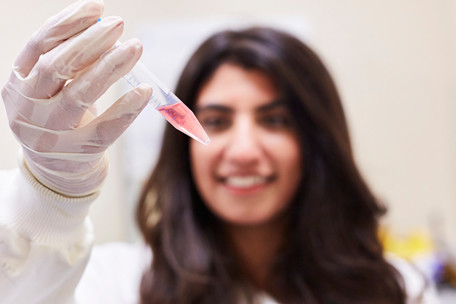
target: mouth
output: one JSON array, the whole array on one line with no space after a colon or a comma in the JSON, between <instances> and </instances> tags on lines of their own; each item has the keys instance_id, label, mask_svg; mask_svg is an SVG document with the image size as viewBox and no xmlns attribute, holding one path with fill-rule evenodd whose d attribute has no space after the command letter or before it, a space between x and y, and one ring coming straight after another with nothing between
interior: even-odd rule
<instances>
[{"instance_id":1,"label":"mouth","mask_svg":"<svg viewBox=\"0 0 456 304\"><path fill-rule=\"evenodd\" d=\"M250 175L246 176L232 176L221 178L221 182L232 191L241 192L250 192L261 189L269 184L274 178L273 176L268 177L264 176L254 175Z\"/></svg>"}]
</instances>

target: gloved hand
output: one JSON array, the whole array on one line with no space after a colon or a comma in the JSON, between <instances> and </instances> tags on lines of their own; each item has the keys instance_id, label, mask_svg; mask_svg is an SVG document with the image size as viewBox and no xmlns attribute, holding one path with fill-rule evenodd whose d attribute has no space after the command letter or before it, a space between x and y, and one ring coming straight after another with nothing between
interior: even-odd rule
<instances>
[{"instance_id":1,"label":"gloved hand","mask_svg":"<svg viewBox=\"0 0 456 304\"><path fill-rule=\"evenodd\" d=\"M102 1L86 0L75 3L47 21L32 37L15 62L10 78L2 90L2 95L11 129L22 146L25 163L32 174L46 187L68 196L84 196L92 193L100 187L106 176L108 164L105 151L123 132L133 121L147 104L152 92L149 86L143 85L123 96L98 117L93 109L94 102L116 81L130 70L138 60L142 51L142 44L135 38L115 48L111 49L123 31L123 21L118 17L107 17L98 22L103 10Z\"/></svg>"}]
</instances>

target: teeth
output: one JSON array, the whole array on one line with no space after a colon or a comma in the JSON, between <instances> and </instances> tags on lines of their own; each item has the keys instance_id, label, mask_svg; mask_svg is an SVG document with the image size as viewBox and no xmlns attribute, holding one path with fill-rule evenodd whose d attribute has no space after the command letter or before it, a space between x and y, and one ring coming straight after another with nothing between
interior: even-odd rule
<instances>
[{"instance_id":1,"label":"teeth","mask_svg":"<svg viewBox=\"0 0 456 304\"><path fill-rule=\"evenodd\" d=\"M226 183L230 186L241 188L246 188L254 186L265 183L266 182L266 178L265 177L257 176L244 176L242 177L230 177L226 179Z\"/></svg>"}]
</instances>

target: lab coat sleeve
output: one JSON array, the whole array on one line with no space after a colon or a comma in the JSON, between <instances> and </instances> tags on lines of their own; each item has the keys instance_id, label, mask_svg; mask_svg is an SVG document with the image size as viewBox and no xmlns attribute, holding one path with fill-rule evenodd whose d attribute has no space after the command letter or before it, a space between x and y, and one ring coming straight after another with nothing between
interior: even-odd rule
<instances>
[{"instance_id":1,"label":"lab coat sleeve","mask_svg":"<svg viewBox=\"0 0 456 304\"><path fill-rule=\"evenodd\" d=\"M20 168L12 171L0 171L0 302L4 304L9 303L73 303L75 290L87 263L93 242L92 228L88 216L88 208L95 199L97 194L81 198L69 198L58 194L41 185L28 171L24 164L20 160Z\"/></svg>"},{"instance_id":2,"label":"lab coat sleeve","mask_svg":"<svg viewBox=\"0 0 456 304\"><path fill-rule=\"evenodd\" d=\"M140 284L144 271L149 268L152 257L150 249L145 243L132 244L123 242L115 242L95 246L93 250L88 264L80 282L76 290L76 295L77 303L92 304L104 303L115 304L139 304Z\"/></svg>"}]
</instances>

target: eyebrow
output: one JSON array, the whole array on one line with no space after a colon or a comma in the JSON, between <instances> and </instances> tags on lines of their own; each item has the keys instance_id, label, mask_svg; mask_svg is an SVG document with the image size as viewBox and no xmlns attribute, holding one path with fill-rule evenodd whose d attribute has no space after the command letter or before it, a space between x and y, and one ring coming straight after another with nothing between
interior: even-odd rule
<instances>
[{"instance_id":1,"label":"eyebrow","mask_svg":"<svg viewBox=\"0 0 456 304\"><path fill-rule=\"evenodd\" d=\"M226 113L231 113L234 111L229 107L217 104L207 104L209 105L201 106L197 106L195 109L194 113L196 114L208 111L214 111Z\"/></svg>"},{"instance_id":2,"label":"eyebrow","mask_svg":"<svg viewBox=\"0 0 456 304\"><path fill-rule=\"evenodd\" d=\"M197 107L195 109L195 114L200 113L207 111L216 111L226 113L228 114L233 112L233 109L227 106L216 104L208 104L208 105ZM259 106L256 110L258 112L265 112L273 110L277 108L287 108L287 106L285 102L281 100L275 100L271 102L264 105Z\"/></svg>"},{"instance_id":3,"label":"eyebrow","mask_svg":"<svg viewBox=\"0 0 456 304\"><path fill-rule=\"evenodd\" d=\"M288 108L286 103L282 100L278 99L280 100L275 100L271 102L261 106L257 108L257 112L265 112L273 110L279 108Z\"/></svg>"}]
</instances>

